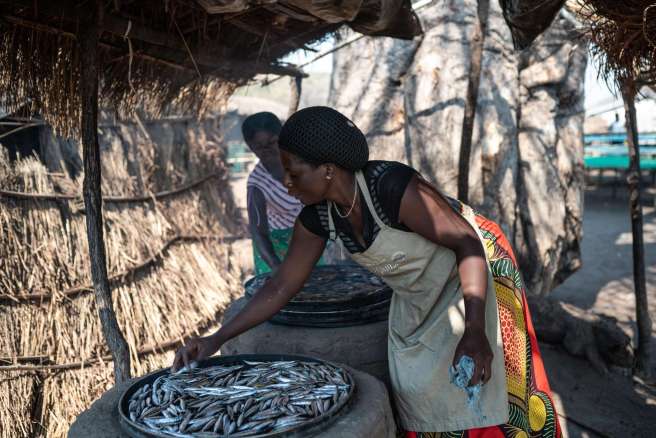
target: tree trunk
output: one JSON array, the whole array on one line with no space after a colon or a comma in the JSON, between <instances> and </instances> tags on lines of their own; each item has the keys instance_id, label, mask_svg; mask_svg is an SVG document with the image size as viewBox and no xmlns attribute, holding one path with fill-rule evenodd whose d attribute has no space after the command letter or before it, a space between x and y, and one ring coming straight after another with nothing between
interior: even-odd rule
<instances>
[{"instance_id":1,"label":"tree trunk","mask_svg":"<svg viewBox=\"0 0 656 438\"><path fill-rule=\"evenodd\" d=\"M103 235L100 156L97 121L98 117L98 63L97 52L102 7L99 0L95 0L90 6L89 16L81 23L79 36L80 66L80 80L79 91L81 107L81 127L80 131L83 150L84 173L83 190L91 268L95 297L104 336L113 358L116 384L130 379L130 359L128 346L118 325L113 308L107 273L105 250Z\"/></svg>"},{"instance_id":2,"label":"tree trunk","mask_svg":"<svg viewBox=\"0 0 656 438\"><path fill-rule=\"evenodd\" d=\"M473 38L466 99L465 103L459 160L458 187L458 199L468 204L469 184L468 178L474 123L478 98L478 94L481 72L481 64L489 14L489 0L478 0L477 24Z\"/></svg>"},{"instance_id":3,"label":"tree trunk","mask_svg":"<svg viewBox=\"0 0 656 438\"><path fill-rule=\"evenodd\" d=\"M518 153L519 175L517 192L518 196L518 225L514 230L513 242L518 253L524 277L534 293L544 295L561 283L580 266L580 243L582 231L584 175L583 168L584 77L587 56L585 44L579 44L574 20L563 10L551 27L531 48L520 55L520 101L518 120Z\"/></svg>"},{"instance_id":4,"label":"tree trunk","mask_svg":"<svg viewBox=\"0 0 656 438\"><path fill-rule=\"evenodd\" d=\"M632 234L634 286L636 298L637 341L635 372L639 375L648 379L651 375L651 366L650 362L651 322L647 299L644 255L643 218L641 200L641 185L640 156L635 105L636 87L635 81L626 79L621 85L621 89L624 102L627 138L630 161L627 179L629 193Z\"/></svg>"},{"instance_id":5,"label":"tree trunk","mask_svg":"<svg viewBox=\"0 0 656 438\"><path fill-rule=\"evenodd\" d=\"M469 84L469 67L472 56L471 36L478 25L477 0L458 0L450 7L434 4L419 13L426 33L413 41L365 38L335 54L329 104L348 115L367 134L372 158L402 161L417 169L447 195L456 196L459 176L468 182L468 202L501 225L516 250L531 295L545 295L579 266L583 191L583 82L586 63L586 47L576 43L578 34L574 25L563 12L533 47L520 56L513 48L512 39L497 2L489 2L488 32L483 48L479 91L473 125L469 173L464 174L458 171L462 140L467 137L463 123Z\"/></svg>"}]
</instances>

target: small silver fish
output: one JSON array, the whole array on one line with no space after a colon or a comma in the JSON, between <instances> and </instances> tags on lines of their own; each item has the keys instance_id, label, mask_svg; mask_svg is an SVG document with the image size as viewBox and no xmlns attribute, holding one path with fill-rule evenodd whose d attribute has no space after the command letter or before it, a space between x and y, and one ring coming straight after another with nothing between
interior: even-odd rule
<instances>
[{"instance_id":1,"label":"small silver fish","mask_svg":"<svg viewBox=\"0 0 656 438\"><path fill-rule=\"evenodd\" d=\"M350 376L342 369L325 364L295 361L260 362L249 361L229 366L216 366L201 368L193 366L176 373L163 374L152 382L136 389L128 402L128 413L130 420L155 431L174 437L245 437L264 432L289 431L305 422L329 413L337 403L345 400L350 390Z\"/></svg>"}]
</instances>

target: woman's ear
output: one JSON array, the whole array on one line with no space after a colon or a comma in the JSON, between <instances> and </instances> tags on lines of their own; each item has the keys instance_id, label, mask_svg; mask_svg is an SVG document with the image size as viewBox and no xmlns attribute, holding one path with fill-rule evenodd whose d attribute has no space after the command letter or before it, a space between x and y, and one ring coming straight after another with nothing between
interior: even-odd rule
<instances>
[{"instance_id":1,"label":"woman's ear","mask_svg":"<svg viewBox=\"0 0 656 438\"><path fill-rule=\"evenodd\" d=\"M325 174L325 178L328 180L332 180L335 175L335 166L332 164L324 164Z\"/></svg>"}]
</instances>

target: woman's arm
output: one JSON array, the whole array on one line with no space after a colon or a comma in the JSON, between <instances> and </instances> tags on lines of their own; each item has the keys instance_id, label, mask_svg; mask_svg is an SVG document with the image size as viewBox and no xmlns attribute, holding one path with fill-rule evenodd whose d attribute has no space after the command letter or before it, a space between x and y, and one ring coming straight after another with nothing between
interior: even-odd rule
<instances>
[{"instance_id":1,"label":"woman's arm","mask_svg":"<svg viewBox=\"0 0 656 438\"><path fill-rule=\"evenodd\" d=\"M451 249L455 253L465 304L465 332L454 356L455 365L463 354L471 356L477 365L471 383L476 384L480 380L487 382L491 375L492 352L485 334L485 304L488 274L484 250L476 232L468 222L450 206L447 200L426 181L417 176L413 176L403 195L399 212L399 221L418 234L437 244Z\"/></svg>"},{"instance_id":2,"label":"woman's arm","mask_svg":"<svg viewBox=\"0 0 656 438\"><path fill-rule=\"evenodd\" d=\"M173 364L173 369L177 370L195 360L201 360L213 354L227 341L271 318L295 295L300 291L322 253L325 246L325 240L307 230L298 220L295 225L290 247L288 252L280 267L238 314L213 334L206 337L193 339L177 351Z\"/></svg>"},{"instance_id":3,"label":"woman's arm","mask_svg":"<svg viewBox=\"0 0 656 438\"><path fill-rule=\"evenodd\" d=\"M250 231L253 243L259 251L264 261L272 271L280 265L280 260L276 254L272 243L269 236L269 227L266 208L266 200L261 190L255 187L248 187L247 192L249 231Z\"/></svg>"}]
</instances>

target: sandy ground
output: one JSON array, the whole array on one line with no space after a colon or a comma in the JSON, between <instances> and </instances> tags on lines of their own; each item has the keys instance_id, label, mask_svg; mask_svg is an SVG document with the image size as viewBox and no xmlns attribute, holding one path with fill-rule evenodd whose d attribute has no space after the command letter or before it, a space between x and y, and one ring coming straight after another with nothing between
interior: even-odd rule
<instances>
[{"instance_id":1,"label":"sandy ground","mask_svg":"<svg viewBox=\"0 0 656 438\"><path fill-rule=\"evenodd\" d=\"M609 189L587 192L585 199L582 251L583 267L552 293L554 297L586 309L617 318L622 328L635 337L635 301L633 287L632 240L627 196L620 190L614 199ZM656 436L656 397L653 391L643 385L634 385L630 379L616 372L608 376L603 376L595 372L587 362L574 358L551 346L543 345L542 351L550 381L562 414L570 420L561 417L561 424L569 437L601 436ZM651 205L644 209L644 231L648 298L651 317L656 317L656 209ZM652 343L652 368L656 369L656 341ZM656 335L656 323L652 331L652 342Z\"/></svg>"},{"instance_id":2,"label":"sandy ground","mask_svg":"<svg viewBox=\"0 0 656 438\"><path fill-rule=\"evenodd\" d=\"M617 318L628 333L634 334L635 310L635 299L633 285L633 267L631 226L626 196L618 196L614 199L607 190L586 193L584 213L582 252L583 267L552 293L554 297L586 309ZM647 286L650 313L656 316L656 209L650 205L643 209L644 219L644 243ZM656 324L653 324L652 334L656 335ZM656 360L653 365L656 371ZM656 355L655 348L652 355Z\"/></svg>"},{"instance_id":3,"label":"sandy ground","mask_svg":"<svg viewBox=\"0 0 656 438\"><path fill-rule=\"evenodd\" d=\"M652 437L656 435L656 392L644 386L635 385L630 378L617 372L604 376L600 375L584 360L570 356L557 347L541 343L542 353L565 437ZM583 267L552 293L559 299L596 312L614 316L628 333L634 337L635 317L635 302L633 288L631 232L627 198L619 190L616 197L612 196L609 189L587 192L585 200L584 235L582 246ZM656 321L656 209L651 205L644 209L644 228L647 282L651 314ZM240 176L231 181L237 204L245 215L246 177ZM252 266L250 242L244 242L241 258L243 266ZM653 342L652 355L654 369L656 369L656 342ZM656 322L652 334L656 338Z\"/></svg>"}]
</instances>

